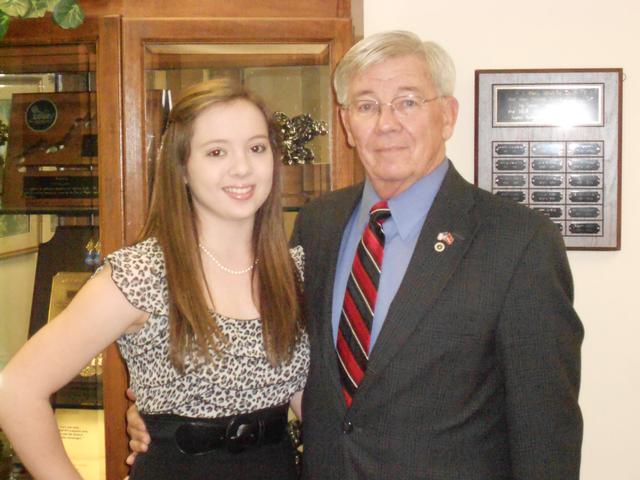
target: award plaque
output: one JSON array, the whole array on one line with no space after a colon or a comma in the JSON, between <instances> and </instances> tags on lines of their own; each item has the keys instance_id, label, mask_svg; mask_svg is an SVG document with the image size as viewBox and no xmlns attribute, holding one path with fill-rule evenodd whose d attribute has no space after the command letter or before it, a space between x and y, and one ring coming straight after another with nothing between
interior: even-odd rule
<instances>
[{"instance_id":1,"label":"award plaque","mask_svg":"<svg viewBox=\"0 0 640 480\"><path fill-rule=\"evenodd\" d=\"M48 321L50 321L63 311L75 295L91 276L91 272L58 272L53 276L48 316Z\"/></svg>"},{"instance_id":2,"label":"award plaque","mask_svg":"<svg viewBox=\"0 0 640 480\"><path fill-rule=\"evenodd\" d=\"M53 406L59 408L102 408L102 354L99 354L90 361L73 380L54 395ZM69 303L84 284L91 277L91 272L58 272L53 276L49 306L48 321L54 319Z\"/></svg>"},{"instance_id":3,"label":"award plaque","mask_svg":"<svg viewBox=\"0 0 640 480\"><path fill-rule=\"evenodd\" d=\"M550 218L562 234L568 249L613 250L620 249L621 125L622 69L580 70L476 70L475 167L476 184L502 198L525 205Z\"/></svg>"},{"instance_id":4,"label":"award plaque","mask_svg":"<svg viewBox=\"0 0 640 480\"><path fill-rule=\"evenodd\" d=\"M98 227L65 225L57 227L52 237L45 243L41 243L38 248L35 279L32 300L31 315L29 327L29 338L49 322L50 302L54 276L60 272L80 272L91 273L96 269L95 250L89 251L86 246L95 245L99 237Z\"/></svg>"},{"instance_id":5,"label":"award plaque","mask_svg":"<svg viewBox=\"0 0 640 480\"><path fill-rule=\"evenodd\" d=\"M58 226L52 238L39 246L33 295L29 333L30 337L46 324L54 319L69 303L77 292L95 270L99 255L96 245L99 239L98 228L90 226ZM72 381L52 396L53 407L82 408L103 408L102 356L98 355L90 361Z\"/></svg>"},{"instance_id":6,"label":"award plaque","mask_svg":"<svg viewBox=\"0 0 640 480\"><path fill-rule=\"evenodd\" d=\"M3 185L3 203L5 209L32 212L53 212L69 210L96 210L98 190L97 161L97 130L95 93L75 92L71 93L42 93L14 94L11 101L10 132Z\"/></svg>"}]
</instances>

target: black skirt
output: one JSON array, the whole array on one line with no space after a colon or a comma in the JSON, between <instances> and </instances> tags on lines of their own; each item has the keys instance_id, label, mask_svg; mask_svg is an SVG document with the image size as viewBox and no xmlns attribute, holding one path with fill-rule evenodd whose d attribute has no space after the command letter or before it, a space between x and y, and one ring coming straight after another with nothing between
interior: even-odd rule
<instances>
[{"instance_id":1,"label":"black skirt","mask_svg":"<svg viewBox=\"0 0 640 480\"><path fill-rule=\"evenodd\" d=\"M147 452L138 454L130 473L130 480L226 480L293 480L297 479L294 450L290 440L284 435L275 443L250 446L238 452L232 451L224 445L201 453L185 453L176 440L176 433L180 427L192 419L171 415L143 415L148 430L151 437L151 443ZM210 422L225 422L227 419L217 419Z\"/></svg>"}]
</instances>

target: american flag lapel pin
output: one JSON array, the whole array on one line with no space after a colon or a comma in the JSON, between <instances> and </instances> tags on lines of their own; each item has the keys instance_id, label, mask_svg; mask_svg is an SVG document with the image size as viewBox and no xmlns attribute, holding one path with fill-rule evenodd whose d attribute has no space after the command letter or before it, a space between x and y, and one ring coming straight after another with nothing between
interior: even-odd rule
<instances>
[{"instance_id":1,"label":"american flag lapel pin","mask_svg":"<svg viewBox=\"0 0 640 480\"><path fill-rule=\"evenodd\" d=\"M446 246L451 246L454 242L454 237L452 233L448 232L440 232L437 236L437 241L434 246L435 251L439 253L445 250Z\"/></svg>"}]
</instances>

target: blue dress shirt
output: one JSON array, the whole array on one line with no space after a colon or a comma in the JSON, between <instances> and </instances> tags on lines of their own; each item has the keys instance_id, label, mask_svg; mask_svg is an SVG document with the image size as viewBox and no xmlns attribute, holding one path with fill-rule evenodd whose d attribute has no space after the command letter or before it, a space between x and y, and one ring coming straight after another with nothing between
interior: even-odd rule
<instances>
[{"instance_id":1,"label":"blue dress shirt","mask_svg":"<svg viewBox=\"0 0 640 480\"><path fill-rule=\"evenodd\" d=\"M446 158L437 168L397 196L390 199L388 203L392 215L383 225L385 236L385 247L371 334L370 350L372 350L383 324L392 301L403 279L425 220L449 166L449 162ZM334 346L337 340L338 326L347 283L358 243L369 220L369 210L380 199L367 179L364 186L363 194L360 202L352 214L343 235L338 258L333 291L332 314L332 325Z\"/></svg>"}]
</instances>

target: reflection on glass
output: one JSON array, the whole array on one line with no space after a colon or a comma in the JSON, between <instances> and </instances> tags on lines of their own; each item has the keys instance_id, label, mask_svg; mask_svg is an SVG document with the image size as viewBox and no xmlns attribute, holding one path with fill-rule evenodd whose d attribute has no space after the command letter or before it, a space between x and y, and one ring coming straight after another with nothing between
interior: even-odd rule
<instances>
[{"instance_id":1,"label":"reflection on glass","mask_svg":"<svg viewBox=\"0 0 640 480\"><path fill-rule=\"evenodd\" d=\"M58 272L68 272L72 275L89 268L82 262L85 255L84 243L73 241L79 231L88 231L97 237L97 176L98 172L97 133L97 115L95 99L95 76L96 50L94 44L54 45L18 47L0 44L0 163L0 284L4 286L7 299L11 295L11 305L0 309L0 371L26 340L27 333L32 334L46 323L53 279ZM96 365L85 370L82 379L91 378L83 392L91 398L91 402L65 401L71 413L88 406L93 414L101 415L102 395L102 380L96 359ZM22 470L18 460L14 456L10 478L29 478ZM88 425L88 434L96 434L104 444L104 429L102 425ZM37 248L38 254L5 259ZM73 387L72 383L60 391L61 395ZM104 453L96 461L104 465ZM104 474L82 478L104 478Z\"/></svg>"},{"instance_id":2,"label":"reflection on glass","mask_svg":"<svg viewBox=\"0 0 640 480\"><path fill-rule=\"evenodd\" d=\"M2 211L14 213L40 213L97 210L97 116L94 91L95 45L82 45L70 46L16 47L0 47L0 118L0 125L5 124L9 131L9 140L0 150L3 165L0 181L2 185Z\"/></svg>"}]
</instances>

